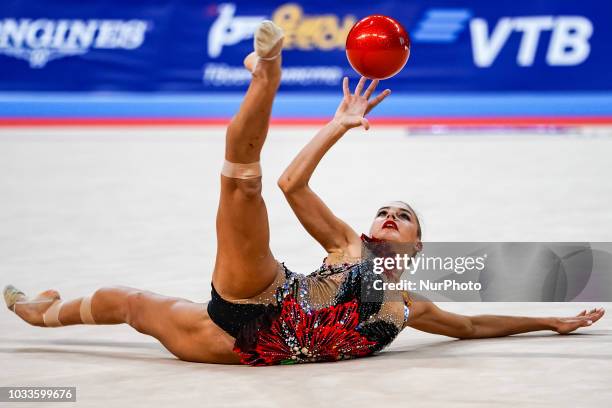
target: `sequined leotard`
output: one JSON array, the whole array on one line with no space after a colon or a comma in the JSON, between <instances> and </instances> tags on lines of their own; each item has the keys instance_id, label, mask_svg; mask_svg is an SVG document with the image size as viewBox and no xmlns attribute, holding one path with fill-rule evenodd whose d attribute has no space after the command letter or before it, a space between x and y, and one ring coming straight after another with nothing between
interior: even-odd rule
<instances>
[{"instance_id":1,"label":"sequined leotard","mask_svg":"<svg viewBox=\"0 0 612 408\"><path fill-rule=\"evenodd\" d=\"M240 355L242 363L255 366L339 360L366 356L379 351L392 342L404 326L408 318L410 302L398 291L372 290L372 282L382 277L373 273L371 260L366 259L357 263L332 266L324 264L316 271L308 275L294 273L281 264L275 282L259 296L250 299L226 301L212 287L212 298L207 307L208 313L213 321L236 339L234 351Z\"/></svg>"}]
</instances>

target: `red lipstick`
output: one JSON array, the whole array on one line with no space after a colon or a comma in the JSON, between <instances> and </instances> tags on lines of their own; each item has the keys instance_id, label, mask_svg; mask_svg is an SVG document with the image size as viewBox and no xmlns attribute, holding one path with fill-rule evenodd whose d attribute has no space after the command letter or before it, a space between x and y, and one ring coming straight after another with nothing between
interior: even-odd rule
<instances>
[{"instance_id":1,"label":"red lipstick","mask_svg":"<svg viewBox=\"0 0 612 408\"><path fill-rule=\"evenodd\" d=\"M392 228L396 230L398 230L398 228L397 224L393 221L392 220L388 220L384 222L382 226L383 229L388 228Z\"/></svg>"}]
</instances>

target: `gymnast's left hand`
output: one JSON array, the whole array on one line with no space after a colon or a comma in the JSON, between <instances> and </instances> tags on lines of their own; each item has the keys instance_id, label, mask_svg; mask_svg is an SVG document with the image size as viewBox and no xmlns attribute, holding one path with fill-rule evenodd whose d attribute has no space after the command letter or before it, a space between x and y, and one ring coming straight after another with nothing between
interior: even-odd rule
<instances>
[{"instance_id":1,"label":"gymnast's left hand","mask_svg":"<svg viewBox=\"0 0 612 408\"><path fill-rule=\"evenodd\" d=\"M584 310L575 317L559 318L554 318L553 326L554 330L561 334L567 334L581 327L588 327L600 319L604 315L605 311L603 308L596 308L588 312Z\"/></svg>"},{"instance_id":2,"label":"gymnast's left hand","mask_svg":"<svg viewBox=\"0 0 612 408\"><path fill-rule=\"evenodd\" d=\"M368 121L364 116L368 114L371 110L383 101L391 92L388 88L374 98L370 99L380 80L373 80L367 88L363 91L366 82L366 78L362 76L355 89L355 93L351 93L349 89L349 81L347 76L343 80L343 99L334 116L334 122L341 126L346 130L356 127L363 126L367 131L370 126Z\"/></svg>"}]
</instances>

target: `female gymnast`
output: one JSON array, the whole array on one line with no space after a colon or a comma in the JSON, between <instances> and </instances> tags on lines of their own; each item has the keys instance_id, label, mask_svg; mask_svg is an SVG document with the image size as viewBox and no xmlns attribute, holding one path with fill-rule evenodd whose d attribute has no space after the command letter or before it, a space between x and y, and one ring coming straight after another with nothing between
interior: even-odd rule
<instances>
[{"instance_id":1,"label":"female gymnast","mask_svg":"<svg viewBox=\"0 0 612 408\"><path fill-rule=\"evenodd\" d=\"M362 241L409 242L417 252L421 247L421 226L411 206L399 201L388 202L377 211L368 236L360 235L336 216L309 187L308 182L321 158L350 128L370 126L365 116L391 93L388 89L372 99L378 81L373 81L366 89L363 77L351 94L346 77L343 82L344 97L333 118L302 150L280 178L278 184L301 223L328 254L321 268L307 276L294 273L276 260L269 247L268 215L261 193L260 153L266 137L273 101L280 82L283 33L272 22L266 21L256 31L253 52L245 60L245 65L252 73L252 80L239 110L227 128L225 158L220 178L221 190L216 222L217 252L212 281L212 299L204 304L126 287L104 287L87 296L64 302L56 290L47 290L32 298L10 285L3 290L7 306L29 324L46 328L82 324L128 324L138 331L156 338L173 354L181 360L206 363L266 365L340 360L370 355L384 348L407 326L423 331L463 339L495 337L548 329L564 334L589 325L602 317L604 309L585 310L573 317L563 318L543 318L482 315L465 316L443 311L432 303L400 291L385 291L363 302L362 282L369 277L366 263L361 257Z\"/></svg>"}]
</instances>

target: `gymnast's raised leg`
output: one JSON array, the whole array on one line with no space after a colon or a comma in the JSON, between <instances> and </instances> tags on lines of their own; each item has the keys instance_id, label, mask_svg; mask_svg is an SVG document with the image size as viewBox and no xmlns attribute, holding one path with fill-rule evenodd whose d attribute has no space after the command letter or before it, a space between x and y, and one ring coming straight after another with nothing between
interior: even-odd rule
<instances>
[{"instance_id":1,"label":"gymnast's raised leg","mask_svg":"<svg viewBox=\"0 0 612 408\"><path fill-rule=\"evenodd\" d=\"M274 281L279 267L269 248L269 233L267 213L261 194L260 153L267 134L272 105L280 82L281 64L282 32L272 22L263 22L255 36L255 52L245 59L245 65L254 75L238 113L227 128L225 160L221 173L221 193L217 217L217 255L212 281L219 294L228 299L244 298L257 295ZM64 302L56 290L46 290L32 299L10 284L4 289L4 299L8 307L23 320L34 326L55 327L79 324L128 324L141 333L155 337L172 353L182 360L215 363L237 363L240 359L232 352L234 339L210 321L205 305L180 298L164 296L134 288L114 286L99 289L89 295Z\"/></svg>"},{"instance_id":2,"label":"gymnast's raised leg","mask_svg":"<svg viewBox=\"0 0 612 408\"><path fill-rule=\"evenodd\" d=\"M261 194L262 180L259 163L260 155L268 130L273 101L280 82L281 72L281 64L282 32L270 22L262 24L256 34L255 44L256 52L245 59L245 65L252 70L253 77L239 111L228 127L226 139L225 162L221 178L221 193L217 217L217 255L213 278L213 285L220 295L228 300L246 298L258 295L273 282L278 271L278 265L269 249L269 230L267 210Z\"/></svg>"}]
</instances>

